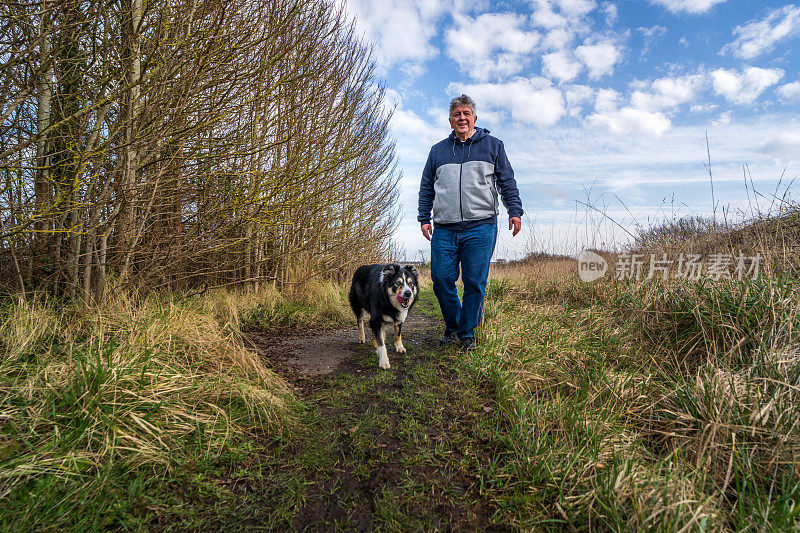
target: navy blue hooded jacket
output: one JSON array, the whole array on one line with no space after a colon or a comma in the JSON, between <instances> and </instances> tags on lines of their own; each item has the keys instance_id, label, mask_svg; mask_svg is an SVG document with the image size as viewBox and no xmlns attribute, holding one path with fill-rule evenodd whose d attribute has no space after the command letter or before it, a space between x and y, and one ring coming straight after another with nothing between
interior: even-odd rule
<instances>
[{"instance_id":1,"label":"navy blue hooded jacket","mask_svg":"<svg viewBox=\"0 0 800 533\"><path fill-rule=\"evenodd\" d=\"M456 227L471 223L496 222L498 213L498 189L510 217L520 217L524 213L513 171L506 155L502 141L489 135L489 130L477 127L472 136L463 143L452 131L449 136L432 147L423 171L419 193L418 220L422 225L430 223L432 209L434 224L439 227Z\"/></svg>"}]
</instances>

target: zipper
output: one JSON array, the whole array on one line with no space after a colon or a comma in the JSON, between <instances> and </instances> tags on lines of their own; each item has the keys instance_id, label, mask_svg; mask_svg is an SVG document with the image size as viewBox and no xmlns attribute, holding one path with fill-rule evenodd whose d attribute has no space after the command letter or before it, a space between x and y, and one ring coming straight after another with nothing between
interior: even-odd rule
<instances>
[{"instance_id":1,"label":"zipper","mask_svg":"<svg viewBox=\"0 0 800 533\"><path fill-rule=\"evenodd\" d=\"M461 221L464 222L463 211L462 188L462 177L463 173L464 155L464 144L462 141L462 160L460 164L459 181L459 197L460 211Z\"/></svg>"}]
</instances>

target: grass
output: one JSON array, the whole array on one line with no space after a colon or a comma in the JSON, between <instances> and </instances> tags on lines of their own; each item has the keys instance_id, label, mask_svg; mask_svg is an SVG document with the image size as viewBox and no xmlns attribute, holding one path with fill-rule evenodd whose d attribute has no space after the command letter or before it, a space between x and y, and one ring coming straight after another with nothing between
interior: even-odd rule
<instances>
[{"instance_id":1,"label":"grass","mask_svg":"<svg viewBox=\"0 0 800 533\"><path fill-rule=\"evenodd\" d=\"M486 392L466 367L466 362L457 352L432 349L440 329L437 323L406 341L409 354L394 359L392 372L378 371L372 346L358 346L344 371L321 381L305 401L300 432L282 434L268 441L269 454L244 475L254 490L241 495L231 512L250 514L266 529L349 530L379 528L394 531L470 528L479 523L489 523L494 505L482 490L496 482L489 470L498 419L484 411ZM432 314L437 311L431 290L424 291L417 311Z\"/></svg>"},{"instance_id":2,"label":"grass","mask_svg":"<svg viewBox=\"0 0 800 533\"><path fill-rule=\"evenodd\" d=\"M241 325L245 328L285 326L295 328L350 324L352 312L347 303L347 291L350 289L343 284L316 280L283 292L273 289L265 289L266 293L259 297L257 305L248 308L248 314Z\"/></svg>"},{"instance_id":3,"label":"grass","mask_svg":"<svg viewBox=\"0 0 800 533\"><path fill-rule=\"evenodd\" d=\"M392 358L392 371L378 371L372 346L354 345L340 372L302 384L299 395L242 344L242 330L251 326L295 330L301 323L324 327L350 322L344 286L334 284L309 287L306 293L215 292L185 300L173 295L134 301L119 296L90 311L56 307L45 300L9 302L2 308L0 378L0 529L9 530L182 529L381 529L394 531L455 529L723 531L796 530L800 511L800 359L798 355L798 282L787 276L744 282L579 283L571 259L545 258L493 269L477 351L467 353L437 348L440 314L427 277L415 313L432 317L423 329L405 337L409 354Z\"/></svg>"},{"instance_id":4,"label":"grass","mask_svg":"<svg viewBox=\"0 0 800 533\"><path fill-rule=\"evenodd\" d=\"M576 282L572 269L562 262L563 276L546 276L559 267L550 263L539 273L505 275L501 268L489 288L482 348L472 363L497 384L499 407L507 422L509 446L514 452L501 469L518 484L502 494L503 522L522 528L552 527L581 529L734 530L794 528L798 515L800 434L798 430L800 377L797 353L797 283L783 279L705 284L623 284L600 282L590 285Z\"/></svg>"},{"instance_id":5,"label":"grass","mask_svg":"<svg viewBox=\"0 0 800 533\"><path fill-rule=\"evenodd\" d=\"M174 488L251 448L254 435L286 430L296 423L297 403L284 382L265 366L261 359L242 344L241 326L293 324L300 316L321 322L344 316L338 290L312 286L304 300L286 298L271 289L257 293L218 291L188 300L169 295L136 301L118 293L96 308L87 310L58 307L44 299L7 301L0 311L0 337L2 341L0 372L0 530L28 531L41 528L93 530L110 525L136 529L159 519L166 502L173 498Z\"/></svg>"}]
</instances>

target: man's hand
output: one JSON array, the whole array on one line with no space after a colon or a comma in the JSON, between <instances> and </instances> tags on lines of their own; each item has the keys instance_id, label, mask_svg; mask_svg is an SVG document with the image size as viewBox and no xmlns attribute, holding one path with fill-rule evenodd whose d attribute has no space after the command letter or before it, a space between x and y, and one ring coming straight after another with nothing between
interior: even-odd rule
<instances>
[{"instance_id":1,"label":"man's hand","mask_svg":"<svg viewBox=\"0 0 800 533\"><path fill-rule=\"evenodd\" d=\"M512 237L517 235L520 232L522 223L520 217L511 217L509 220L509 230L513 230ZM423 232L424 234L424 229Z\"/></svg>"},{"instance_id":2,"label":"man's hand","mask_svg":"<svg viewBox=\"0 0 800 533\"><path fill-rule=\"evenodd\" d=\"M426 239L430 241L431 240L432 230L432 225L430 224L422 224L421 229L422 233Z\"/></svg>"}]
</instances>

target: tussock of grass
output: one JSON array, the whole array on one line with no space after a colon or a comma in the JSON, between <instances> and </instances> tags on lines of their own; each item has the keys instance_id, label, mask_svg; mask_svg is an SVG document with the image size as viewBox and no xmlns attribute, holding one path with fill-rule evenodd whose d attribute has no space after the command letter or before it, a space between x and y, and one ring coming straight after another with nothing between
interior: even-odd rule
<instances>
[{"instance_id":1,"label":"tussock of grass","mask_svg":"<svg viewBox=\"0 0 800 533\"><path fill-rule=\"evenodd\" d=\"M785 529L795 527L800 508L794 503L800 495L800 359L798 355L798 286L779 278L750 282L626 284L607 282L581 284L568 269L556 264L523 267L531 272L563 272L563 276L505 274L496 268L488 291L481 347L471 359L476 371L497 384L501 412L509 426L508 446L514 451L502 474L510 481L505 490L497 493L504 515L499 521L524 528L567 523L576 528L687 530Z\"/></svg>"},{"instance_id":2,"label":"tussock of grass","mask_svg":"<svg viewBox=\"0 0 800 533\"><path fill-rule=\"evenodd\" d=\"M672 353L682 361L691 364L698 364L713 356L731 359L730 364L749 364L755 352L765 346L778 346L792 342L800 328L800 315L797 311L800 295L796 282L785 280L759 280L743 282L691 282L674 280L666 284L660 282L627 285L621 288L609 304L624 321L634 328L643 341Z\"/></svg>"},{"instance_id":3,"label":"tussock of grass","mask_svg":"<svg viewBox=\"0 0 800 533\"><path fill-rule=\"evenodd\" d=\"M60 316L50 307L37 302L29 302L23 298L19 298L3 312L0 328L0 341L2 345L2 355L4 363L17 362L22 359L32 357L41 349L41 345L52 341L61 331Z\"/></svg>"},{"instance_id":4,"label":"tussock of grass","mask_svg":"<svg viewBox=\"0 0 800 533\"><path fill-rule=\"evenodd\" d=\"M349 284L322 280L309 282L288 290L284 294L273 288L265 289L257 305L253 306L243 319L243 326L247 328L270 327L278 325L293 326L306 326L349 323L352 319L352 313L347 303L347 291L349 291Z\"/></svg>"},{"instance_id":5,"label":"tussock of grass","mask_svg":"<svg viewBox=\"0 0 800 533\"><path fill-rule=\"evenodd\" d=\"M24 529L48 514L56 526L98 527L109 506L126 505L109 496L108 490L126 490L114 484L140 475L143 485L175 475L183 465L212 460L252 428L280 430L292 417L292 398L284 382L265 367L259 356L242 345L240 327L243 318L276 294L218 291L186 301L170 297L150 297L136 303L124 295L116 295L97 308L86 310L59 309L44 300L30 301L19 300L4 307L0 318L3 348L0 364L0 499L23 514L17 516L7 508L0 522ZM37 494L32 502L25 494Z\"/></svg>"}]
</instances>

